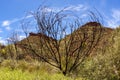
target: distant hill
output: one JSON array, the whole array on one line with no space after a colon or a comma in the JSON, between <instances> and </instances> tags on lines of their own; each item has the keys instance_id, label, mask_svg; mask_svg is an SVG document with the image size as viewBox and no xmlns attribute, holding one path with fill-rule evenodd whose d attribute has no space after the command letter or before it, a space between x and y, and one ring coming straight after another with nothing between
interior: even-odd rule
<instances>
[{"instance_id":1,"label":"distant hill","mask_svg":"<svg viewBox=\"0 0 120 80\"><path fill-rule=\"evenodd\" d=\"M99 53L101 51L105 51L105 49L106 47L111 45L112 43L110 40L113 34L114 30L114 29L102 26L103 25L97 22L89 22L83 25L72 33L74 36L77 36L75 37L74 38L75 42L76 40L76 45L80 43L78 42L77 44L77 40L80 40L78 39L78 35L90 34L89 33L91 34L91 35L88 35L89 40L91 37L92 36L92 32L90 32L94 30L94 34L99 34L100 32L100 28L101 30L101 36L99 42L95 48L92 52L91 55L96 55L97 51ZM65 37L69 38L71 34L70 34Z\"/></svg>"},{"instance_id":2,"label":"distant hill","mask_svg":"<svg viewBox=\"0 0 120 80\"><path fill-rule=\"evenodd\" d=\"M70 49L73 49L79 46L78 44L80 44L80 38L78 37L83 37L83 35L87 34L88 36L87 37L89 38L87 42L86 40L86 44L89 44L90 39L92 35L92 31L94 31L94 34L98 34L100 33L100 28L101 30L101 36L99 42L96 47L95 47L91 53L91 55L96 55L98 53L105 53L103 52L107 49L104 49L112 44L112 40L111 40L114 30L115 29L105 27L100 24L101 23L95 22L89 22L85 24L80 27L72 33L73 36L74 34L74 41L72 41L76 43L74 43L74 47ZM69 39L71 35L71 34L70 34L66 36L63 40L65 39ZM89 34L90 32L90 36ZM100 35L96 35L98 36Z\"/></svg>"},{"instance_id":3,"label":"distant hill","mask_svg":"<svg viewBox=\"0 0 120 80\"><path fill-rule=\"evenodd\" d=\"M70 35L74 35L75 36L74 39L75 41L73 42L77 42L73 45L75 45L72 49L76 48L78 46L79 42L76 41L79 40L78 35L83 35L83 32L85 32L84 34L91 32L91 30L95 29L93 30L95 30L95 34L98 34L99 33L99 29L102 29L102 35L98 44L92 52L91 55L95 55L97 53L95 52L104 51L106 46L110 46L111 45L110 38L112 36L114 29L109 28L105 27L103 27L100 23L94 22L89 22L85 24L78 28L77 30L73 31L73 33L66 36L64 36L66 37L61 40L65 41L63 40L71 38L70 37ZM40 39L44 38L49 40L52 41L58 41L56 40L51 37L49 37L41 33L34 33L30 32L28 37L22 40L17 44L19 48L23 49L23 52L26 47L27 49L27 45L28 47L30 43L31 44L33 49L39 49L41 47L40 43ZM32 53L30 52L29 51L29 49L26 53L26 54L28 53ZM60 43L63 44L64 46L64 43ZM91 36L90 34L89 38ZM31 56L33 56L32 54Z\"/></svg>"}]
</instances>

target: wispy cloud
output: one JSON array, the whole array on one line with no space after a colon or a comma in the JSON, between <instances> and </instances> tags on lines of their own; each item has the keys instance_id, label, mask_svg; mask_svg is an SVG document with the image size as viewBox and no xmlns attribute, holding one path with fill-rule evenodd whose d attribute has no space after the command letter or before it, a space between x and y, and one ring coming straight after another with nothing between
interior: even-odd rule
<instances>
[{"instance_id":1,"label":"wispy cloud","mask_svg":"<svg viewBox=\"0 0 120 80\"><path fill-rule=\"evenodd\" d=\"M7 25L6 30L11 30L11 28L12 27L8 26Z\"/></svg>"},{"instance_id":2,"label":"wispy cloud","mask_svg":"<svg viewBox=\"0 0 120 80\"><path fill-rule=\"evenodd\" d=\"M118 27L120 24L120 10L118 9L112 9L111 13L112 11L111 16L112 17L107 17L106 20L108 26L114 28Z\"/></svg>"},{"instance_id":3,"label":"wispy cloud","mask_svg":"<svg viewBox=\"0 0 120 80\"><path fill-rule=\"evenodd\" d=\"M83 11L88 9L88 7L84 5L80 4L78 5L72 5L66 8L65 10L76 11Z\"/></svg>"},{"instance_id":4,"label":"wispy cloud","mask_svg":"<svg viewBox=\"0 0 120 80\"><path fill-rule=\"evenodd\" d=\"M81 4L77 4L79 5L72 5L65 7L51 7L53 8L49 7L50 8L46 7L45 10L45 11L49 12L53 11L51 12L57 12L63 9L66 11L83 11L88 9L88 6Z\"/></svg>"},{"instance_id":5,"label":"wispy cloud","mask_svg":"<svg viewBox=\"0 0 120 80\"><path fill-rule=\"evenodd\" d=\"M6 20L2 22L2 26L9 26L10 25L10 21Z\"/></svg>"},{"instance_id":6,"label":"wispy cloud","mask_svg":"<svg viewBox=\"0 0 120 80\"><path fill-rule=\"evenodd\" d=\"M6 30L10 30L11 28L10 27L11 21L7 20L6 20L2 22L1 26L5 27Z\"/></svg>"},{"instance_id":7,"label":"wispy cloud","mask_svg":"<svg viewBox=\"0 0 120 80\"><path fill-rule=\"evenodd\" d=\"M114 9L112 11L112 16L116 21L116 22L120 21L120 10Z\"/></svg>"},{"instance_id":8,"label":"wispy cloud","mask_svg":"<svg viewBox=\"0 0 120 80\"><path fill-rule=\"evenodd\" d=\"M6 20L2 21L2 22L1 26L5 27L6 30L11 30L11 29L10 25L15 23L23 19L27 19L33 17L32 15L27 15L29 16L19 18L15 18L11 20Z\"/></svg>"},{"instance_id":9,"label":"wispy cloud","mask_svg":"<svg viewBox=\"0 0 120 80\"><path fill-rule=\"evenodd\" d=\"M20 20L21 19L15 19L11 20L6 20L2 21L2 22L1 26L6 27L10 26L11 24Z\"/></svg>"},{"instance_id":10,"label":"wispy cloud","mask_svg":"<svg viewBox=\"0 0 120 80\"><path fill-rule=\"evenodd\" d=\"M20 41L21 40L27 37L24 35L17 35L16 38L16 40ZM8 41L13 41L11 37L9 37L5 40ZM3 41L2 38L0 38L1 42Z\"/></svg>"},{"instance_id":11,"label":"wispy cloud","mask_svg":"<svg viewBox=\"0 0 120 80\"><path fill-rule=\"evenodd\" d=\"M0 43L1 43L5 45L7 43L6 40L4 40L1 36L0 38Z\"/></svg>"},{"instance_id":12,"label":"wispy cloud","mask_svg":"<svg viewBox=\"0 0 120 80\"><path fill-rule=\"evenodd\" d=\"M88 9L88 6L82 5L84 4L81 4L77 5L71 5L67 7L64 9L64 7L58 7L46 8L45 10L48 12L54 11L52 12L57 12L63 9L67 11L74 11L72 12L77 11L77 12L80 11L84 11ZM5 27L6 30L11 30L11 27L10 26L15 23L23 19L28 19L34 16L32 15L27 15L29 16L19 18L15 18L11 20L6 20L2 21L2 22L1 26ZM85 16L84 14L83 16Z\"/></svg>"},{"instance_id":13,"label":"wispy cloud","mask_svg":"<svg viewBox=\"0 0 120 80\"><path fill-rule=\"evenodd\" d=\"M21 40L27 37L22 35L20 37L19 35L19 40Z\"/></svg>"},{"instance_id":14,"label":"wispy cloud","mask_svg":"<svg viewBox=\"0 0 120 80\"><path fill-rule=\"evenodd\" d=\"M87 5L79 4L77 5L72 5L65 7L45 7L44 10L49 13L50 12L55 12L55 13L60 11L63 10L63 12L67 12L67 16L69 16L71 17L69 18L73 17L73 19L76 15L78 17L79 15L79 18L85 18L89 15L86 14L87 11L90 7ZM68 18L70 17L66 17Z\"/></svg>"}]
</instances>

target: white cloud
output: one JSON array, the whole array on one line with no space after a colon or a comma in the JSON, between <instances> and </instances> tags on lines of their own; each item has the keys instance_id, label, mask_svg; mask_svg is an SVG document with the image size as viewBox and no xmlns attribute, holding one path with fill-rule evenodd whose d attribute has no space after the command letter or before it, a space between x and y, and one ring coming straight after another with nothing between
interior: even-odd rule
<instances>
[{"instance_id":1,"label":"white cloud","mask_svg":"<svg viewBox=\"0 0 120 80\"><path fill-rule=\"evenodd\" d=\"M19 40L21 40L27 37L25 36L19 36Z\"/></svg>"},{"instance_id":2,"label":"white cloud","mask_svg":"<svg viewBox=\"0 0 120 80\"><path fill-rule=\"evenodd\" d=\"M112 11L112 16L115 20L116 22L120 21L120 10L115 9L113 10Z\"/></svg>"},{"instance_id":3,"label":"white cloud","mask_svg":"<svg viewBox=\"0 0 120 80\"><path fill-rule=\"evenodd\" d=\"M7 43L6 40L4 40L1 36L0 38L0 43L1 43L5 45Z\"/></svg>"},{"instance_id":4,"label":"white cloud","mask_svg":"<svg viewBox=\"0 0 120 80\"><path fill-rule=\"evenodd\" d=\"M6 30L11 30L10 26L12 23L12 22L8 20L4 20L6 21L3 21L1 26L5 27Z\"/></svg>"},{"instance_id":5,"label":"white cloud","mask_svg":"<svg viewBox=\"0 0 120 80\"><path fill-rule=\"evenodd\" d=\"M85 18L89 15L86 14L83 14L82 13L81 18Z\"/></svg>"},{"instance_id":6,"label":"white cloud","mask_svg":"<svg viewBox=\"0 0 120 80\"><path fill-rule=\"evenodd\" d=\"M15 38L11 37L9 37L5 40L8 41L12 42L15 41L19 41L27 37L24 35L16 35ZM2 39L1 40L2 42Z\"/></svg>"},{"instance_id":7,"label":"white cloud","mask_svg":"<svg viewBox=\"0 0 120 80\"><path fill-rule=\"evenodd\" d=\"M109 17L105 16L106 18L107 26L114 28L118 27L120 24L120 10L116 9L113 9L111 15L110 19Z\"/></svg>"},{"instance_id":8,"label":"white cloud","mask_svg":"<svg viewBox=\"0 0 120 80\"><path fill-rule=\"evenodd\" d=\"M7 25L6 30L10 30L12 29L8 26Z\"/></svg>"},{"instance_id":9,"label":"white cloud","mask_svg":"<svg viewBox=\"0 0 120 80\"><path fill-rule=\"evenodd\" d=\"M24 18L27 19L33 17L33 15L29 15ZM23 19L22 17L21 19Z\"/></svg>"},{"instance_id":10,"label":"white cloud","mask_svg":"<svg viewBox=\"0 0 120 80\"><path fill-rule=\"evenodd\" d=\"M88 6L87 6L80 4L78 5L71 5L67 7L54 7L50 8L46 7L45 10L45 11L49 12L53 11L51 12L57 12L63 9L67 11L83 11L88 9Z\"/></svg>"},{"instance_id":11,"label":"white cloud","mask_svg":"<svg viewBox=\"0 0 120 80\"><path fill-rule=\"evenodd\" d=\"M2 26L8 26L12 23L8 20L6 20L2 22Z\"/></svg>"},{"instance_id":12,"label":"white cloud","mask_svg":"<svg viewBox=\"0 0 120 80\"><path fill-rule=\"evenodd\" d=\"M15 18L11 20L6 20L2 21L2 22L1 26L5 27L6 30L11 30L11 26L10 28L11 24L13 24L23 19L28 19L33 17L34 16L30 14L30 15L25 16L27 17ZM68 10L69 11L84 11L88 9L88 7L84 5L80 4L78 5L71 5L65 8L66 11ZM57 12L63 9L64 9L64 7L57 7L47 8L47 6L45 11L49 12L54 11L52 12ZM87 15L82 15L84 17Z\"/></svg>"},{"instance_id":13,"label":"white cloud","mask_svg":"<svg viewBox=\"0 0 120 80\"><path fill-rule=\"evenodd\" d=\"M2 22L1 26L5 27L6 30L11 30L11 29L10 25L23 19L27 19L33 17L32 15L27 15L26 17L16 18L15 18L11 20L6 20L2 21Z\"/></svg>"},{"instance_id":14,"label":"white cloud","mask_svg":"<svg viewBox=\"0 0 120 80\"><path fill-rule=\"evenodd\" d=\"M65 10L76 11L87 10L88 8L88 7L81 4L77 5L72 5L66 8Z\"/></svg>"},{"instance_id":15,"label":"white cloud","mask_svg":"<svg viewBox=\"0 0 120 80\"><path fill-rule=\"evenodd\" d=\"M6 30L11 30L10 26L12 22L8 20L4 20L6 21L3 21L1 26L5 27ZM1 31L0 30L0 32L1 32Z\"/></svg>"}]
</instances>

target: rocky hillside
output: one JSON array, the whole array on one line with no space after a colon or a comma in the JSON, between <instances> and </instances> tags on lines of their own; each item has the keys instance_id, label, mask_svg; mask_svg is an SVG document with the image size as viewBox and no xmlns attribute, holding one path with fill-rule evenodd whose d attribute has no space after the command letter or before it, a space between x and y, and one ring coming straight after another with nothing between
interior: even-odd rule
<instances>
[{"instance_id":1,"label":"rocky hillside","mask_svg":"<svg viewBox=\"0 0 120 80\"><path fill-rule=\"evenodd\" d=\"M79 28L73 32L73 33L66 36L64 36L66 37L62 39L61 44L62 45L61 48L62 48L64 44L64 40L67 40L65 41L69 40L71 35L75 36L74 37L73 44L74 42L73 46L75 46L70 49L72 50L76 49L79 45L77 44L80 44L80 40L83 40L83 38L85 35L87 39L88 38L84 45L88 45L91 41L93 38L93 34L94 34L96 39L97 38L100 36L100 38L95 49L92 50L91 55L95 55L97 53L95 52L105 51L106 46L110 46L111 45L111 41L110 40L112 36L114 29L108 28L103 26L99 23L95 22L91 22L87 23L83 25ZM17 44L19 48L23 49L23 51L28 48L28 46L32 45L31 46L31 48L34 49L40 49L40 47L44 45L43 44L41 45L40 43L40 39L44 39L43 40L45 39L50 41L51 42L58 41L56 40L51 37L49 37L43 34L39 33L34 33L30 32L28 37L22 40ZM28 51L25 53L33 53L29 51L29 48ZM86 49L90 47L91 46L87 47L86 48ZM96 45L95 42L94 44Z\"/></svg>"}]
</instances>

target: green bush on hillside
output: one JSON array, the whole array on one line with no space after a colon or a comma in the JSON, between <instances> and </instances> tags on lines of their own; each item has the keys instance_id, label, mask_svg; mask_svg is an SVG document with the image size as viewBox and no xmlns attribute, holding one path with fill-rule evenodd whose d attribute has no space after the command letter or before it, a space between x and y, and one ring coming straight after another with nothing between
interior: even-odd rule
<instances>
[{"instance_id":1,"label":"green bush on hillside","mask_svg":"<svg viewBox=\"0 0 120 80\"><path fill-rule=\"evenodd\" d=\"M81 71L79 71L79 76L81 76L88 79L93 80L120 80L120 28L119 28L117 29L116 29L113 35L110 40L111 42L112 40L113 45L112 43L110 47L109 45L106 49L108 49L104 52L106 53L102 53L98 52L98 55L94 56L91 57L86 60L80 67Z\"/></svg>"}]
</instances>

